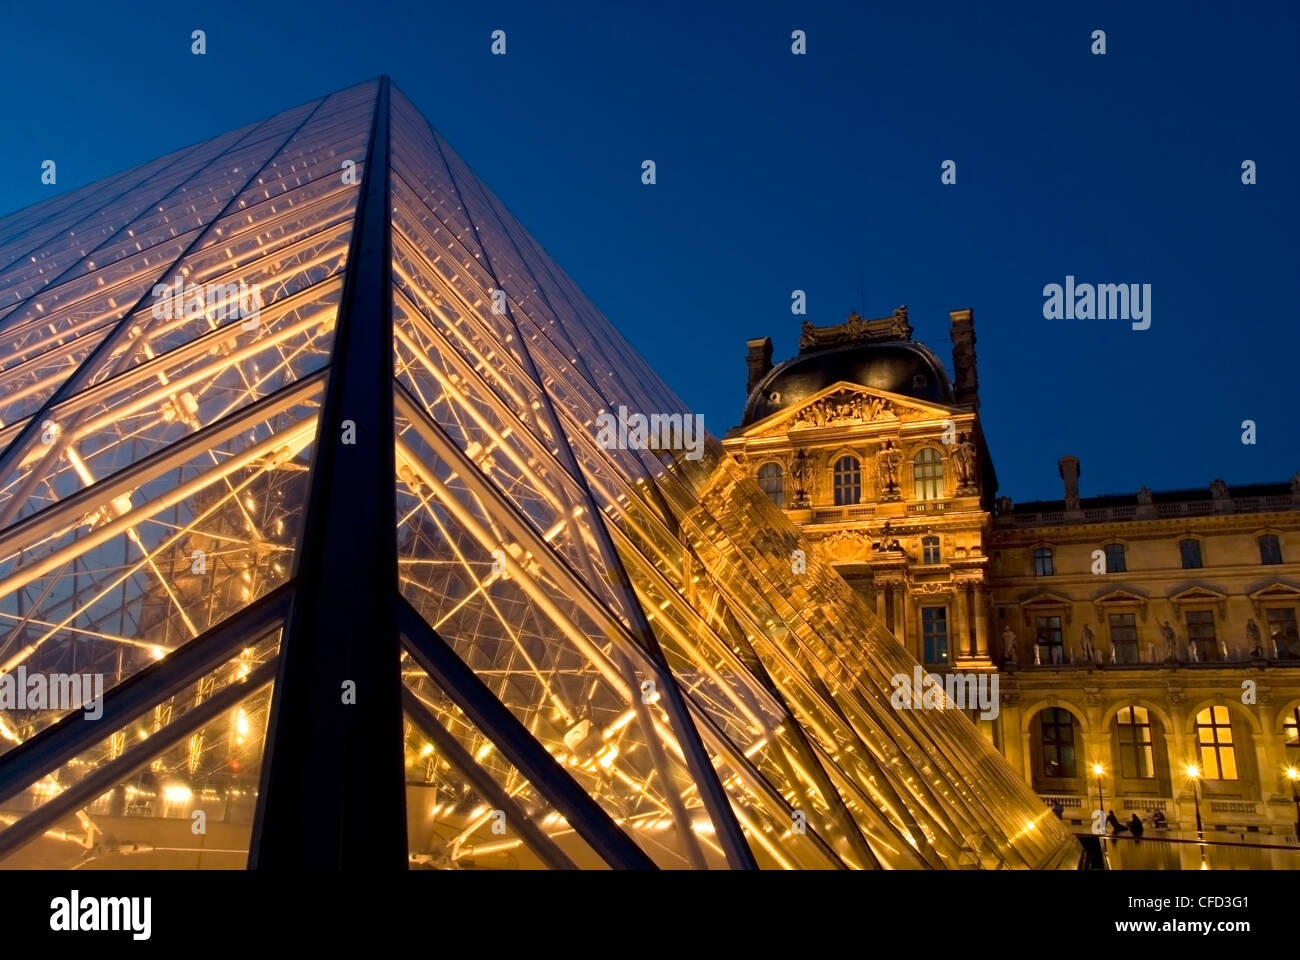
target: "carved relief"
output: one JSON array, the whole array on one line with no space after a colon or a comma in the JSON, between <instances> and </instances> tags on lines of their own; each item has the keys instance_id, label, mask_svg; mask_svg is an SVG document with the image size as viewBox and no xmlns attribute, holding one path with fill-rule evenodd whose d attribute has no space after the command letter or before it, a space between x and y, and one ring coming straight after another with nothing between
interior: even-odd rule
<instances>
[{"instance_id":1,"label":"carved relief","mask_svg":"<svg viewBox=\"0 0 1300 960\"><path fill-rule=\"evenodd\" d=\"M899 418L903 413L898 406L887 399L865 395L847 390L841 390L807 406L796 415L791 429L811 428L868 423L878 420Z\"/></svg>"},{"instance_id":2,"label":"carved relief","mask_svg":"<svg viewBox=\"0 0 1300 960\"><path fill-rule=\"evenodd\" d=\"M857 313L851 313L845 322L841 324L819 327L806 320L802 323L799 347L800 353L875 340L898 339L911 339L912 329L909 323L906 305L894 310L890 317L872 320L866 320Z\"/></svg>"},{"instance_id":3,"label":"carved relief","mask_svg":"<svg viewBox=\"0 0 1300 960\"><path fill-rule=\"evenodd\" d=\"M832 561L841 562L848 562L865 559L869 543L867 538L863 533L855 531L841 530L827 536L820 542L825 553Z\"/></svg>"},{"instance_id":4,"label":"carved relief","mask_svg":"<svg viewBox=\"0 0 1300 960\"><path fill-rule=\"evenodd\" d=\"M953 586L951 582L943 581L914 584L912 588L912 593L921 595L950 594L953 592Z\"/></svg>"}]
</instances>

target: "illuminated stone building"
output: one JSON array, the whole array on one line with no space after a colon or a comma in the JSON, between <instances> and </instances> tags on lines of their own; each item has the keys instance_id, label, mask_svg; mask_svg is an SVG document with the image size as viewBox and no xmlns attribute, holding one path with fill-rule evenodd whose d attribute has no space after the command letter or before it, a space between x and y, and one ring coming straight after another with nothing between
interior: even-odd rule
<instances>
[{"instance_id":1,"label":"illuminated stone building","mask_svg":"<svg viewBox=\"0 0 1300 960\"><path fill-rule=\"evenodd\" d=\"M1073 868L1082 847L961 712L894 710L889 679L918 667L872 612L712 437L696 452L603 442L597 421L614 409L681 421L685 407L394 85L379 77L0 220L0 672L86 671L104 676L102 711L93 719L73 708L0 705L0 867L635 868ZM964 482L940 492L971 516L952 536L966 551L940 570L981 604L987 466L972 413L956 414L973 450ZM933 359L911 347L895 356L911 393L888 393L876 410L908 451L953 393ZM823 416L838 420L856 411L858 397L830 398ZM182 311L160 309L159 291L188 289ZM970 662L992 669L985 631ZM245 313L243 288L260 290L258 313ZM890 569L907 575L902 551L887 551ZM906 594L882 608L904 617Z\"/></svg>"},{"instance_id":2,"label":"illuminated stone building","mask_svg":"<svg viewBox=\"0 0 1300 960\"><path fill-rule=\"evenodd\" d=\"M1018 504L1001 495L981 427L972 311L951 312L953 378L930 350L912 339L905 307L888 317L819 328L805 322L797 356L773 367L770 339L749 341L747 399L741 423L723 443L848 581L866 597L903 647L934 671L997 671L1002 705L997 719L979 721L986 733L1039 795L1061 801L1067 819L1083 826L1098 803L1098 765L1105 807L1126 819L1160 810L1174 828L1193 829L1195 805L1188 764L1196 765L1202 817L1208 830L1294 834L1297 815L1288 770L1300 769L1300 479L1231 490L1218 480L1204 489L1082 498L1078 459L1061 458L1062 501Z\"/></svg>"}]
</instances>

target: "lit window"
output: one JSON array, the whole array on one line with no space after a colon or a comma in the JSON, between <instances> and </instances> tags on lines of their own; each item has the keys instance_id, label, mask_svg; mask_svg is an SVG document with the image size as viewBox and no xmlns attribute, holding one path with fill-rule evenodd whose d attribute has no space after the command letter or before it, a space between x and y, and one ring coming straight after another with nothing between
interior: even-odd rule
<instances>
[{"instance_id":1,"label":"lit window","mask_svg":"<svg viewBox=\"0 0 1300 960\"><path fill-rule=\"evenodd\" d=\"M1206 780L1237 780L1237 772L1233 742L1233 733L1227 706L1215 706L1204 709L1197 715L1195 728L1203 772Z\"/></svg>"},{"instance_id":2,"label":"lit window","mask_svg":"<svg viewBox=\"0 0 1300 960\"><path fill-rule=\"evenodd\" d=\"M1128 778L1154 778L1154 771L1152 730L1147 708L1131 706L1120 709L1117 715L1118 736L1122 776Z\"/></svg>"},{"instance_id":3,"label":"lit window","mask_svg":"<svg viewBox=\"0 0 1300 960\"><path fill-rule=\"evenodd\" d=\"M1289 608L1273 608L1266 610L1266 615L1269 632L1278 659L1300 659L1300 636L1297 631L1296 607Z\"/></svg>"},{"instance_id":4,"label":"lit window","mask_svg":"<svg viewBox=\"0 0 1300 960\"><path fill-rule=\"evenodd\" d=\"M1076 776L1074 736L1074 717L1067 710L1060 708L1048 708L1041 713L1041 744L1045 777L1054 778L1071 778Z\"/></svg>"},{"instance_id":5,"label":"lit window","mask_svg":"<svg viewBox=\"0 0 1300 960\"><path fill-rule=\"evenodd\" d=\"M923 654L925 662L929 664L948 663L947 625L946 621L947 611L946 607L939 606L935 607L922 607Z\"/></svg>"},{"instance_id":6,"label":"lit window","mask_svg":"<svg viewBox=\"0 0 1300 960\"><path fill-rule=\"evenodd\" d=\"M1034 564L1036 576L1050 576L1054 575L1053 559L1053 551L1048 548L1039 548L1034 551Z\"/></svg>"},{"instance_id":7,"label":"lit window","mask_svg":"<svg viewBox=\"0 0 1300 960\"><path fill-rule=\"evenodd\" d=\"M1283 563L1279 539L1276 535L1263 535L1258 538L1261 564L1279 564Z\"/></svg>"},{"instance_id":8,"label":"lit window","mask_svg":"<svg viewBox=\"0 0 1300 960\"><path fill-rule=\"evenodd\" d=\"M922 539L922 550L923 556L921 561L925 564L937 564L941 562L939 537L933 536L929 536Z\"/></svg>"},{"instance_id":9,"label":"lit window","mask_svg":"<svg viewBox=\"0 0 1300 960\"><path fill-rule=\"evenodd\" d=\"M838 506L857 504L861 499L861 471L859 459L852 456L843 456L837 460L834 466L833 486L834 504Z\"/></svg>"},{"instance_id":10,"label":"lit window","mask_svg":"<svg viewBox=\"0 0 1300 960\"><path fill-rule=\"evenodd\" d=\"M1285 748L1285 758L1287 766L1300 768L1300 707L1293 707L1288 715L1283 727Z\"/></svg>"},{"instance_id":11,"label":"lit window","mask_svg":"<svg viewBox=\"0 0 1300 960\"><path fill-rule=\"evenodd\" d=\"M1182 569L1195 569L1202 568L1201 545L1199 540L1191 539L1186 539L1179 542Z\"/></svg>"},{"instance_id":12,"label":"lit window","mask_svg":"<svg viewBox=\"0 0 1300 960\"><path fill-rule=\"evenodd\" d=\"M780 465L776 463L765 463L759 470L757 475L760 488L778 507L784 507L784 474Z\"/></svg>"},{"instance_id":13,"label":"lit window","mask_svg":"<svg viewBox=\"0 0 1300 960\"><path fill-rule=\"evenodd\" d=\"M927 448L920 451L914 459L914 478L915 495L917 500L933 500L942 498L944 493L942 457L934 448Z\"/></svg>"}]
</instances>

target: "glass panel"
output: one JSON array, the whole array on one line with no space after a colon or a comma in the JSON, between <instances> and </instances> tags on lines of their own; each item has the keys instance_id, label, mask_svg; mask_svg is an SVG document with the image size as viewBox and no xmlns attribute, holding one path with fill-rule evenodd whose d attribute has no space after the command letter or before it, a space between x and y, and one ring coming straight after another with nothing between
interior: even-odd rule
<instances>
[{"instance_id":1,"label":"glass panel","mask_svg":"<svg viewBox=\"0 0 1300 960\"><path fill-rule=\"evenodd\" d=\"M180 695L170 698L0 806L0 843L9 829L21 829L24 818L69 791L85 791L95 779L102 780L82 806L65 814L0 860L0 869L243 869L246 864L257 798L278 639L274 636L251 647ZM246 685L250 677L261 678L236 704L191 729L186 716L223 691ZM119 768L115 783L110 773Z\"/></svg>"}]
</instances>

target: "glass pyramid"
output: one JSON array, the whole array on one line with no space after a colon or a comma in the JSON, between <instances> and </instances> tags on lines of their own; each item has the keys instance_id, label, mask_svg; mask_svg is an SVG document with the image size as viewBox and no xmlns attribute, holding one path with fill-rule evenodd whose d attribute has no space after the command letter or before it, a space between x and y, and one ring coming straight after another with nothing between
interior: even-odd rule
<instances>
[{"instance_id":1,"label":"glass pyramid","mask_svg":"<svg viewBox=\"0 0 1300 960\"><path fill-rule=\"evenodd\" d=\"M1078 845L959 710L894 710L889 678L915 665L858 597L812 550L799 573L790 558L805 545L785 518L709 437L696 460L681 451L608 448L597 419L618 409L672 415L686 408L386 77L326 97L0 219L0 672L20 677L103 679L98 703L0 701L0 867L877 868L1073 867Z\"/></svg>"}]
</instances>

